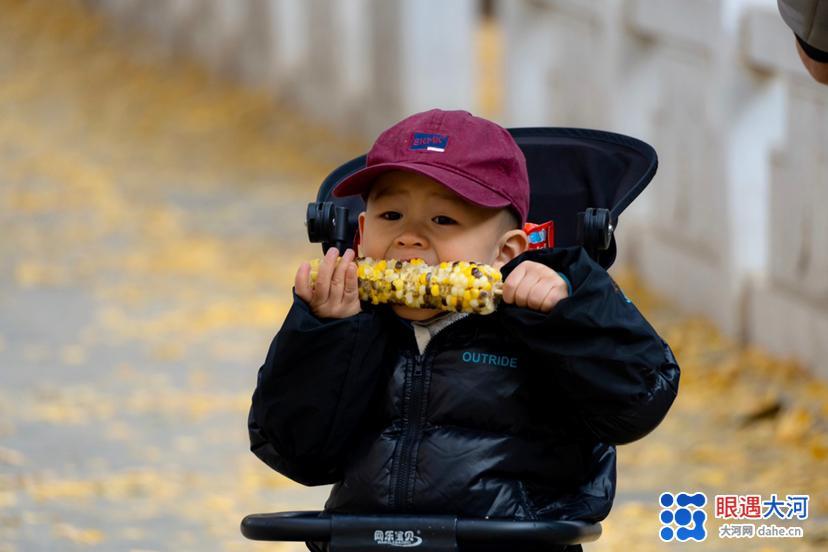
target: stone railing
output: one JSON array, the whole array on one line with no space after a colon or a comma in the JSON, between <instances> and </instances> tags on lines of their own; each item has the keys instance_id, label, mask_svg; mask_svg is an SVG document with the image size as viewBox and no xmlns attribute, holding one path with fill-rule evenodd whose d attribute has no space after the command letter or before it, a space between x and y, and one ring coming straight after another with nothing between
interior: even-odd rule
<instances>
[{"instance_id":1,"label":"stone railing","mask_svg":"<svg viewBox=\"0 0 828 552\"><path fill-rule=\"evenodd\" d=\"M507 126L544 125L602 128L637 136L657 147L661 167L652 185L623 217L618 233L623 261L635 266L647 282L688 309L710 317L733 336L802 360L828 378L828 217L818 211L828 204L828 88L811 82L797 58L792 35L779 17L773 0L510 0L496 3L495 14L502 27L504 106L499 122ZM403 116L431 106L473 109L476 83L474 35L479 24L478 3L472 0L158 0L149 4L140 0L85 0L125 28L153 36L152 47L162 54L190 54L217 73L265 88L317 119L344 131L371 136Z\"/></svg>"},{"instance_id":2,"label":"stone railing","mask_svg":"<svg viewBox=\"0 0 828 552\"><path fill-rule=\"evenodd\" d=\"M623 219L618 233L626 256L650 284L668 294L687 309L713 318L728 334L801 359L828 378L828 218L818 211L828 203L828 88L815 83L807 76L796 53L792 34L779 17L774 2L726 2L694 0L598 0L584 3L570 0L527 0L504 3L503 16L510 58L506 120L576 126L595 126L632 134L652 143L660 154L660 170L651 187ZM527 54L534 50L545 50L534 60Z\"/></svg>"},{"instance_id":3,"label":"stone railing","mask_svg":"<svg viewBox=\"0 0 828 552\"><path fill-rule=\"evenodd\" d=\"M765 207L768 218L766 240L767 256L763 265L747 283L745 323L748 338L772 349L804 359L822 375L828 378L828 217L824 211L828 206L828 86L816 85L805 73L795 55L781 55L790 42L788 33L776 33L777 21L767 13L754 13L747 19L743 52L749 67L782 81L783 127L785 139L771 155Z\"/></svg>"},{"instance_id":4,"label":"stone railing","mask_svg":"<svg viewBox=\"0 0 828 552\"><path fill-rule=\"evenodd\" d=\"M237 78L251 85L269 88L281 99L302 108L308 116L331 125L344 132L373 136L406 114L437 105L455 108L467 107L473 102L474 88L472 34L477 24L475 0L420 0L414 1L382 0L158 0L85 0L87 4L109 15L122 29L152 36L151 47L160 55L190 55L220 75Z\"/></svg>"}]
</instances>

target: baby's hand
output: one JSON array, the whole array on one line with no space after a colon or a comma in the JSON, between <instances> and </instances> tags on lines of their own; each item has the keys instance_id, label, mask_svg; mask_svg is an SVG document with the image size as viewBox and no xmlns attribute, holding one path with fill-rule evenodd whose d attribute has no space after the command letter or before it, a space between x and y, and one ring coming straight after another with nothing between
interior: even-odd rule
<instances>
[{"instance_id":1,"label":"baby's hand","mask_svg":"<svg viewBox=\"0 0 828 552\"><path fill-rule=\"evenodd\" d=\"M337 264L337 258L339 254L338 250L332 247L327 252L319 267L315 285L311 284L310 277L310 264L306 262L301 264L296 274L295 281L295 290L297 295L308 303L313 313L320 318L345 318L359 313L361 309L358 293L357 268L354 262L355 254L353 250L347 249Z\"/></svg>"},{"instance_id":2,"label":"baby's hand","mask_svg":"<svg viewBox=\"0 0 828 552\"><path fill-rule=\"evenodd\" d=\"M542 312L549 312L562 299L568 297L568 286L562 277L554 270L542 264L531 261L523 261L515 268L504 281L502 289L502 300L506 303L513 303L519 307L523 307Z\"/></svg>"}]
</instances>

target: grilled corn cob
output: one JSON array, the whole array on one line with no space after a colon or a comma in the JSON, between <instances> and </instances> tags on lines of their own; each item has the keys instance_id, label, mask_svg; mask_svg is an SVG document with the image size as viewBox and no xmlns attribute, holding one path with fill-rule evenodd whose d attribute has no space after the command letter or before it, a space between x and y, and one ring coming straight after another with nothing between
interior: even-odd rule
<instances>
[{"instance_id":1,"label":"grilled corn cob","mask_svg":"<svg viewBox=\"0 0 828 552\"><path fill-rule=\"evenodd\" d=\"M498 270L486 265L463 261L443 262L436 266L427 265L421 258L408 261L388 260L375 260L371 258L356 259L360 300L375 304L388 303L418 308L434 308L449 311L489 314L494 311L500 298L502 277ZM311 281L315 284L320 260L311 261Z\"/></svg>"}]
</instances>

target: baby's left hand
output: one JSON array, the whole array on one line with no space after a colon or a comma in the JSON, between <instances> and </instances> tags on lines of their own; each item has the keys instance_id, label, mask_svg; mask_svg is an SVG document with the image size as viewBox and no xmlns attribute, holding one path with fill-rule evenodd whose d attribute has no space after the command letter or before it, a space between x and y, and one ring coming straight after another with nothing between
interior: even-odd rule
<instances>
[{"instance_id":1,"label":"baby's left hand","mask_svg":"<svg viewBox=\"0 0 828 552\"><path fill-rule=\"evenodd\" d=\"M506 303L512 303L519 307L523 307L542 312L549 312L562 299L568 297L568 286L562 277L554 270L542 264L531 261L523 261L515 268L504 281L502 289L502 300Z\"/></svg>"}]
</instances>

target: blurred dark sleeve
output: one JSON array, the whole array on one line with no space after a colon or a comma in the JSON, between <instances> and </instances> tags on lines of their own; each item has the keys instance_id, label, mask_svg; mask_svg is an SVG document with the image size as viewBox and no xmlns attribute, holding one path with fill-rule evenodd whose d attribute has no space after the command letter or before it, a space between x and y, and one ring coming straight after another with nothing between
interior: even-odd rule
<instances>
[{"instance_id":1,"label":"blurred dark sleeve","mask_svg":"<svg viewBox=\"0 0 828 552\"><path fill-rule=\"evenodd\" d=\"M272 342L264 364L259 370L257 384L248 418L248 428L252 452L271 467L293 480L306 485L328 484L339 480L344 457L371 404L380 377L383 346L382 325L377 311L368 310L343 319L320 319L313 314L306 303L294 293L294 302L282 327Z\"/></svg>"},{"instance_id":2,"label":"blurred dark sleeve","mask_svg":"<svg viewBox=\"0 0 828 552\"><path fill-rule=\"evenodd\" d=\"M554 380L574 410L574 421L601 441L612 444L621 444L639 439L654 429L663 419L676 397L679 380L679 368L671 350L600 265L596 264L581 247L528 251L502 268L504 279L521 261L530 260L544 264L567 276L574 290L572 295L562 300L547 314L503 303L497 312L506 330L531 350L540 370L550 370Z\"/></svg>"}]
</instances>

